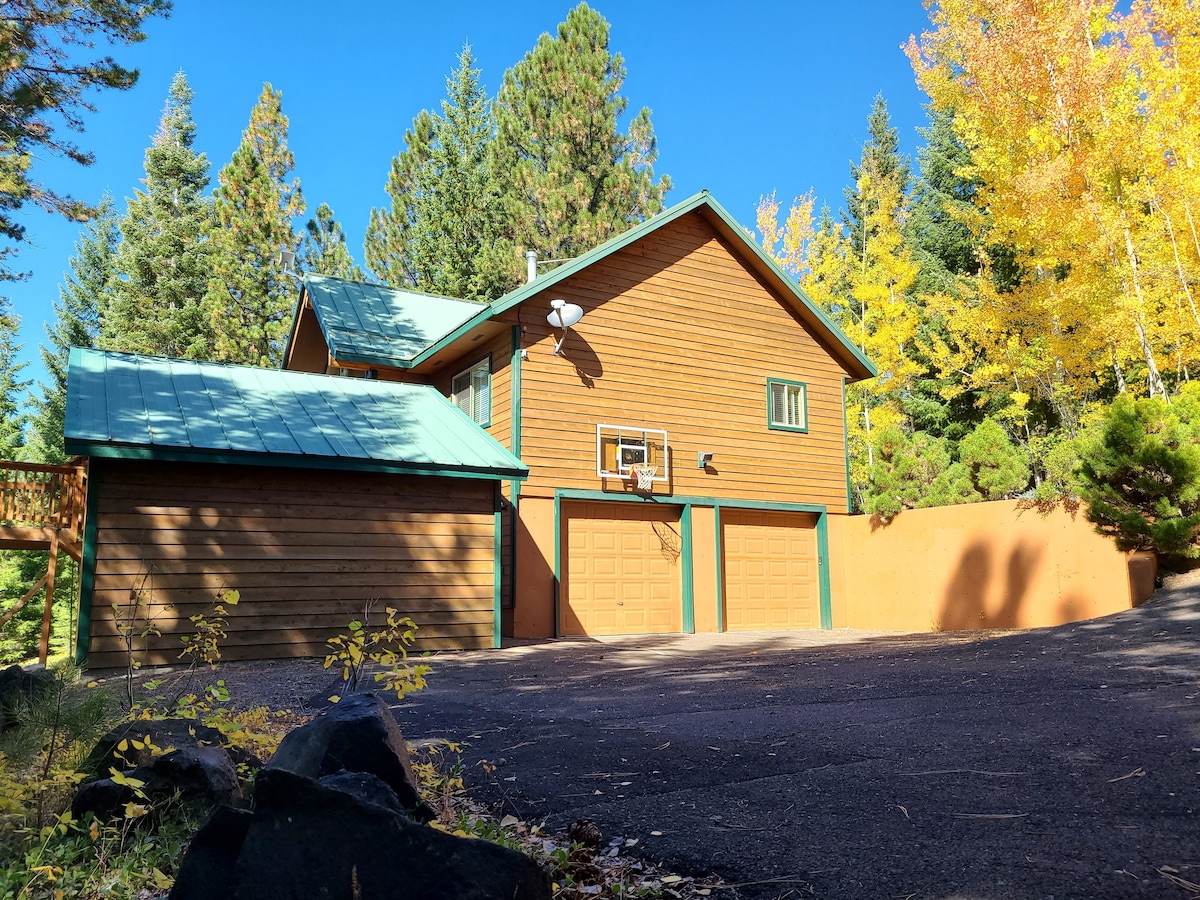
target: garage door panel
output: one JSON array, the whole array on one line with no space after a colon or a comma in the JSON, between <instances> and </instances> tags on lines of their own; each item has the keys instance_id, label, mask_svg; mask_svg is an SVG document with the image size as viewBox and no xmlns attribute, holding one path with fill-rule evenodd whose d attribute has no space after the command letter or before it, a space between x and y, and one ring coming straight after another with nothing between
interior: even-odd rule
<instances>
[{"instance_id":1,"label":"garage door panel","mask_svg":"<svg viewBox=\"0 0 1200 900\"><path fill-rule=\"evenodd\" d=\"M682 630L682 583L679 554L673 553L664 538L679 529L679 508L647 507L622 503L568 503L562 508L568 555L564 568L561 633L565 635L594 635L678 632Z\"/></svg>"},{"instance_id":2,"label":"garage door panel","mask_svg":"<svg viewBox=\"0 0 1200 900\"><path fill-rule=\"evenodd\" d=\"M728 630L776 630L820 627L820 599L816 553L816 516L804 514L731 510L722 514L722 544L724 583L725 624Z\"/></svg>"}]
</instances>

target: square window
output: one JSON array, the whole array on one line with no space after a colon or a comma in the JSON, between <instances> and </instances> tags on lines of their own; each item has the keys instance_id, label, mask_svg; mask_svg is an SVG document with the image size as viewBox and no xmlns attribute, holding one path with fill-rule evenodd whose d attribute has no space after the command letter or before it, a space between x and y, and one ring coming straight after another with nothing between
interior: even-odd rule
<instances>
[{"instance_id":1,"label":"square window","mask_svg":"<svg viewBox=\"0 0 1200 900\"><path fill-rule=\"evenodd\" d=\"M477 424L484 426L490 425L490 358L485 358L467 370L456 375L452 381L451 400Z\"/></svg>"},{"instance_id":2,"label":"square window","mask_svg":"<svg viewBox=\"0 0 1200 900\"><path fill-rule=\"evenodd\" d=\"M768 379L768 412L769 428L805 432L807 431L807 389L804 383L772 379Z\"/></svg>"}]
</instances>

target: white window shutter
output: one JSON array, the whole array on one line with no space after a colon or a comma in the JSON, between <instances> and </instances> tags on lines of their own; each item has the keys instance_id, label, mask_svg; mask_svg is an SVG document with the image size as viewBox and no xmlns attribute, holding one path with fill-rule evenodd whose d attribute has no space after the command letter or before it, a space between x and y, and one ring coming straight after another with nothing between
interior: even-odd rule
<instances>
[{"instance_id":1,"label":"white window shutter","mask_svg":"<svg viewBox=\"0 0 1200 900\"><path fill-rule=\"evenodd\" d=\"M471 392L473 403L473 408L470 412L475 422L482 424L490 421L490 374L488 365L486 361L471 371Z\"/></svg>"},{"instance_id":2,"label":"white window shutter","mask_svg":"<svg viewBox=\"0 0 1200 900\"><path fill-rule=\"evenodd\" d=\"M771 406L770 415L772 424L779 425L788 425L787 410L787 385L781 383L773 382L771 386Z\"/></svg>"},{"instance_id":3,"label":"white window shutter","mask_svg":"<svg viewBox=\"0 0 1200 900\"><path fill-rule=\"evenodd\" d=\"M459 374L454 378L452 384L452 398L455 405L468 415L472 417L471 401L472 397L471 384L471 372Z\"/></svg>"}]
</instances>

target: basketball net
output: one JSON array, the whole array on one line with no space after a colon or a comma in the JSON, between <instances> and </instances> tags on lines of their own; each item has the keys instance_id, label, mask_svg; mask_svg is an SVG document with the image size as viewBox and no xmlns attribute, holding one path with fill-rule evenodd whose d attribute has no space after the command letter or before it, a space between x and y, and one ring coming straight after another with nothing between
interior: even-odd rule
<instances>
[{"instance_id":1,"label":"basketball net","mask_svg":"<svg viewBox=\"0 0 1200 900\"><path fill-rule=\"evenodd\" d=\"M657 472L658 466L642 464L635 464L629 468L637 476L637 489L645 491L651 490L653 486L653 479Z\"/></svg>"}]
</instances>

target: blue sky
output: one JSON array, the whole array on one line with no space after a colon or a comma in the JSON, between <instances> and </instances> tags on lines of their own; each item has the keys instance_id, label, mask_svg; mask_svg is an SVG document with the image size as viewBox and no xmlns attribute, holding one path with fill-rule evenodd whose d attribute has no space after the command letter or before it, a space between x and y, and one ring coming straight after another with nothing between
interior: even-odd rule
<instances>
[{"instance_id":1,"label":"blue sky","mask_svg":"<svg viewBox=\"0 0 1200 900\"><path fill-rule=\"evenodd\" d=\"M35 172L46 184L90 202L109 191L122 212L143 174L143 154L157 126L171 77L183 68L196 95L197 147L208 154L214 180L236 147L264 80L281 90L299 177L310 214L321 201L331 204L358 262L369 210L388 201L383 189L391 158L402 148L403 134L421 108L437 106L463 43L472 44L488 93L494 95L504 71L567 16L571 0L506 3L357 0L335 4L297 0L289 4L252 0L177 0L172 18L150 22L144 44L110 51L121 63L140 68L142 77L133 91L95 94L97 109L76 141L98 159L89 169L54 158L38 160ZM813 187L820 203L839 209L851 159L858 160L873 96L884 93L904 151L915 159L925 102L899 45L929 24L920 0L749 2L645 2L598 0L594 5L611 23L611 47L625 57L630 108L650 107L660 149L655 171L672 176L668 205L706 188L742 223L752 227L758 197L775 189L784 201ZM15 265L34 274L28 281L4 286L23 322L24 357L33 361L80 227L33 210L23 218L34 244L23 249ZM26 373L43 378L39 362Z\"/></svg>"}]
</instances>

